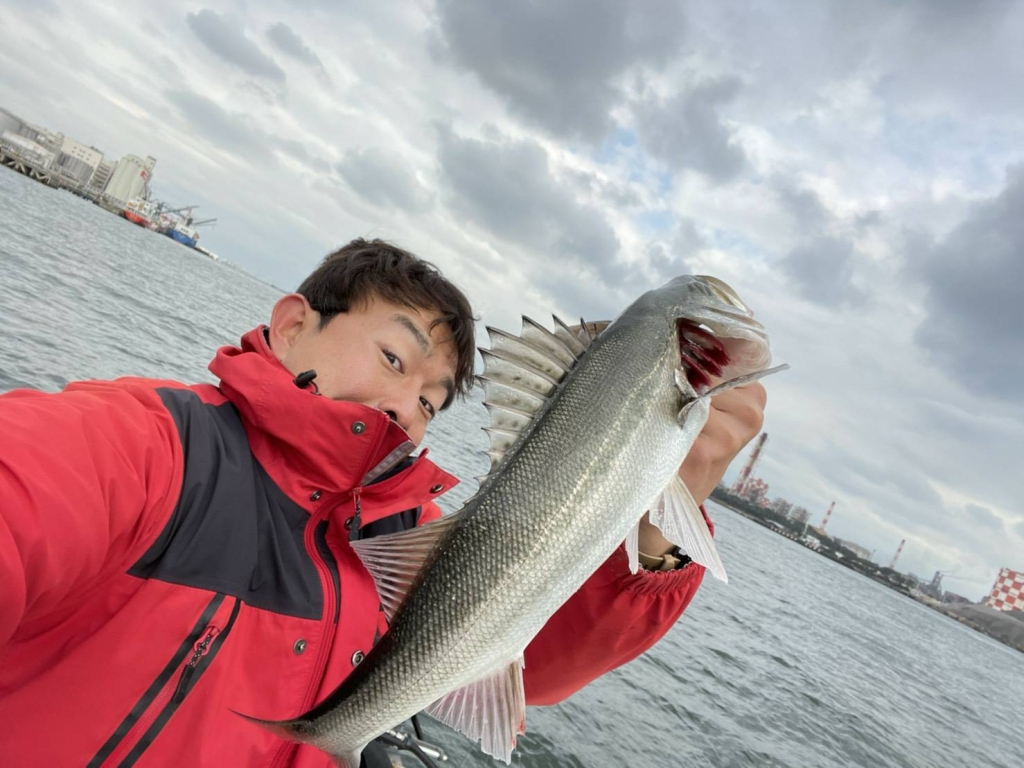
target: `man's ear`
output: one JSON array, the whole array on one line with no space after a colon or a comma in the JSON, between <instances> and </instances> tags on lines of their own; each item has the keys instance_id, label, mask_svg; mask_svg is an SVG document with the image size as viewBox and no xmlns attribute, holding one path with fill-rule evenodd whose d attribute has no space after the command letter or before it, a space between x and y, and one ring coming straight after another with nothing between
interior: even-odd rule
<instances>
[{"instance_id":1,"label":"man's ear","mask_svg":"<svg viewBox=\"0 0 1024 768\"><path fill-rule=\"evenodd\" d=\"M319 313L312 309L305 297L295 292L284 296L277 301L273 309L269 326L269 336L270 346L277 358L283 362L290 348L296 343L303 331L319 325Z\"/></svg>"}]
</instances>

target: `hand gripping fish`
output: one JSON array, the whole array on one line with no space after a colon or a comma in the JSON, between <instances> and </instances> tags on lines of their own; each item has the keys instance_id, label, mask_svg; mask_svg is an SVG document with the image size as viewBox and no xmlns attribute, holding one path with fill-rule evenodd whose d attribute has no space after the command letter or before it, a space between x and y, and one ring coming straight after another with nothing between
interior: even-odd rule
<instances>
[{"instance_id":1,"label":"hand gripping fish","mask_svg":"<svg viewBox=\"0 0 1024 768\"><path fill-rule=\"evenodd\" d=\"M287 737L327 751L343 768L357 768L364 744L422 710L479 742L484 751L509 763L517 735L526 732L522 670L524 650L550 617L625 540L632 570L637 571L637 529L645 510L668 539L724 581L725 573L700 509L676 473L708 418L710 396L787 367L770 368L768 335L728 284L711 277L682 276L640 297L594 339L585 322L576 334L556 317L553 333L525 317L520 337L489 328L491 350L482 350L492 465L477 493L456 513L415 530L358 541L352 545L374 578L390 623L389 631L341 685L322 703L292 721L256 721ZM711 388L712 378L726 382Z\"/></svg>"}]
</instances>

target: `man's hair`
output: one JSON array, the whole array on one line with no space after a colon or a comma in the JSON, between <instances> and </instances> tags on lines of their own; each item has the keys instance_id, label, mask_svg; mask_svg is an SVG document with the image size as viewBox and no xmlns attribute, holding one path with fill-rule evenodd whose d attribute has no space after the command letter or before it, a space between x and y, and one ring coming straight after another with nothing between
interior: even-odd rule
<instances>
[{"instance_id":1,"label":"man's hair","mask_svg":"<svg viewBox=\"0 0 1024 768\"><path fill-rule=\"evenodd\" d=\"M456 351L455 388L457 393L464 396L472 385L475 350L474 320L471 307L463 292L445 278L434 265L401 248L377 239L369 241L360 238L327 255L317 269L304 280L297 290L320 315L320 328L324 327L333 317L375 297L417 310L432 310L440 314L430 327L446 323L451 331L451 340ZM442 406L442 410L452 404L450 396Z\"/></svg>"}]
</instances>

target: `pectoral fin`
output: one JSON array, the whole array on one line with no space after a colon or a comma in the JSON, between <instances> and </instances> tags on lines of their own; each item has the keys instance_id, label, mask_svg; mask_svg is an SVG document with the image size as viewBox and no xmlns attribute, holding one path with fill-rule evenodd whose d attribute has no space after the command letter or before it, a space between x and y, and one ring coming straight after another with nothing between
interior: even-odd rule
<instances>
[{"instance_id":1,"label":"pectoral fin","mask_svg":"<svg viewBox=\"0 0 1024 768\"><path fill-rule=\"evenodd\" d=\"M523 663L521 658L495 673L446 695L427 708L428 714L452 728L479 742L482 750L497 759L510 763L517 736L525 733L525 697L523 685Z\"/></svg>"},{"instance_id":2,"label":"pectoral fin","mask_svg":"<svg viewBox=\"0 0 1024 768\"><path fill-rule=\"evenodd\" d=\"M639 559L639 543L638 545L640 523L638 522L630 531L625 540L625 549L628 559L629 568L631 573L636 574L639 570L640 566Z\"/></svg>"},{"instance_id":3,"label":"pectoral fin","mask_svg":"<svg viewBox=\"0 0 1024 768\"><path fill-rule=\"evenodd\" d=\"M724 582L728 581L724 567L719 556L706 521L699 507L683 481L675 474L673 479L649 512L649 519L669 541L683 549L692 560L704 566L717 578Z\"/></svg>"}]
</instances>

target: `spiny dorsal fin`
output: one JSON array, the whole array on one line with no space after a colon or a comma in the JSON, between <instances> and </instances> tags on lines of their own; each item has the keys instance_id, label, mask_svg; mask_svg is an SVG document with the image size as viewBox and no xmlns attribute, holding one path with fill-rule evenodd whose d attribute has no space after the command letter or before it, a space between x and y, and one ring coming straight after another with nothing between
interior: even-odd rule
<instances>
[{"instance_id":1,"label":"spiny dorsal fin","mask_svg":"<svg viewBox=\"0 0 1024 768\"><path fill-rule=\"evenodd\" d=\"M492 351L496 353L506 352L514 358L529 365L555 380L559 380L571 367L550 351L533 345L521 338L492 327L487 326Z\"/></svg>"},{"instance_id":2,"label":"spiny dorsal fin","mask_svg":"<svg viewBox=\"0 0 1024 768\"><path fill-rule=\"evenodd\" d=\"M555 328L554 335L578 356L584 352L585 347L576 333L556 315L552 315Z\"/></svg>"},{"instance_id":3,"label":"spiny dorsal fin","mask_svg":"<svg viewBox=\"0 0 1024 768\"><path fill-rule=\"evenodd\" d=\"M524 431L532 421L534 415L518 411L512 408L504 407L488 402L483 403L491 415L491 421L490 426L502 429L508 429L520 432Z\"/></svg>"},{"instance_id":4,"label":"spiny dorsal fin","mask_svg":"<svg viewBox=\"0 0 1024 768\"><path fill-rule=\"evenodd\" d=\"M554 334L528 317L522 316L523 328L521 337L530 344L544 350L553 355L565 365L572 368L579 354L573 348Z\"/></svg>"},{"instance_id":5,"label":"spiny dorsal fin","mask_svg":"<svg viewBox=\"0 0 1024 768\"><path fill-rule=\"evenodd\" d=\"M485 388L485 404L491 415L491 424L484 429L490 437L491 449L485 453L491 458L491 473L502 462L550 399L560 382L608 323L582 323L580 327L570 328L558 316L553 316L555 331L550 331L524 315L522 337L487 326L492 349L479 349L485 365L483 373L476 379Z\"/></svg>"},{"instance_id":6,"label":"spiny dorsal fin","mask_svg":"<svg viewBox=\"0 0 1024 768\"><path fill-rule=\"evenodd\" d=\"M530 414L536 414L547 401L546 397L537 393L492 379L485 375L477 376L478 383L484 388L486 401L499 406Z\"/></svg>"},{"instance_id":7,"label":"spiny dorsal fin","mask_svg":"<svg viewBox=\"0 0 1024 768\"><path fill-rule=\"evenodd\" d=\"M485 365L483 375L490 381L495 381L546 396L556 387L559 379L555 379L526 362L516 358L508 351L502 351L479 349Z\"/></svg>"},{"instance_id":8,"label":"spiny dorsal fin","mask_svg":"<svg viewBox=\"0 0 1024 768\"><path fill-rule=\"evenodd\" d=\"M515 443L518 439L521 433L516 430L501 429L490 427L485 427L484 430L489 436L491 441L491 451L503 453L507 452Z\"/></svg>"}]
</instances>

